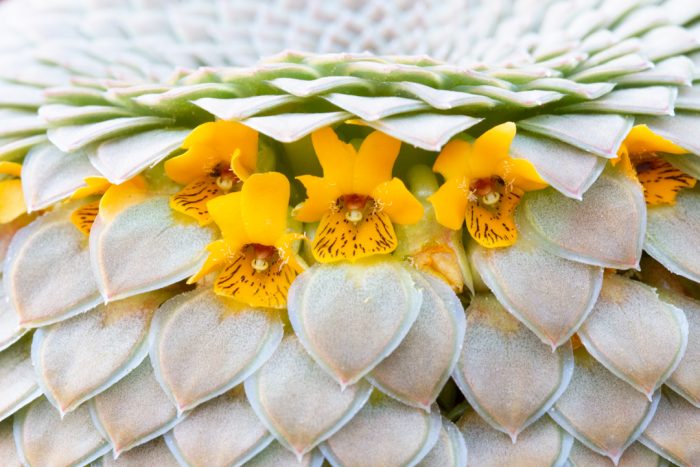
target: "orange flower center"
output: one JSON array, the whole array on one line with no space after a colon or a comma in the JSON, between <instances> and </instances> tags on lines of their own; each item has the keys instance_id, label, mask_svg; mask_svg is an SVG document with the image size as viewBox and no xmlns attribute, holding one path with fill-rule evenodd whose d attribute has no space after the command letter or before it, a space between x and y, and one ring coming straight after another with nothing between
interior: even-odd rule
<instances>
[{"instance_id":1,"label":"orange flower center","mask_svg":"<svg viewBox=\"0 0 700 467\"><path fill-rule=\"evenodd\" d=\"M267 270L270 264L276 262L277 258L277 249L273 246L257 244L250 244L243 248L252 249L252 254L253 258L251 262L253 269L260 272Z\"/></svg>"},{"instance_id":2,"label":"orange flower center","mask_svg":"<svg viewBox=\"0 0 700 467\"><path fill-rule=\"evenodd\" d=\"M216 184L222 191L226 192L230 192L233 188L241 183L240 178L234 173L230 167L223 163L218 165L212 170L210 175L216 178Z\"/></svg>"},{"instance_id":3,"label":"orange flower center","mask_svg":"<svg viewBox=\"0 0 700 467\"><path fill-rule=\"evenodd\" d=\"M360 222L363 218L365 209L369 203L374 201L368 196L356 194L351 194L349 195L343 195L339 200L338 204L340 208L344 208L346 211L345 216L348 221L355 223Z\"/></svg>"},{"instance_id":4,"label":"orange flower center","mask_svg":"<svg viewBox=\"0 0 700 467\"><path fill-rule=\"evenodd\" d=\"M470 183L470 193L479 198L482 203L488 206L494 205L500 200L505 188L505 182L500 176L493 176L491 177L476 179Z\"/></svg>"}]
</instances>

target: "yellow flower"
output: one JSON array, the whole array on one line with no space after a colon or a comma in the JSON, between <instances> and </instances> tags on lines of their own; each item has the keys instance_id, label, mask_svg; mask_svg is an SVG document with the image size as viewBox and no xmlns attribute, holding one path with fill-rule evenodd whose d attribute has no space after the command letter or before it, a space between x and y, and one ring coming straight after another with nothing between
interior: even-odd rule
<instances>
[{"instance_id":1,"label":"yellow flower","mask_svg":"<svg viewBox=\"0 0 700 467\"><path fill-rule=\"evenodd\" d=\"M297 177L307 189L307 199L295 211L296 219L305 222L315 222L320 220L312 246L313 254L317 261L326 263L345 259L353 261L371 255L389 253L397 248L397 239L392 223L411 224L418 222L423 214L423 207L398 178L392 178L392 169L400 149L401 142L380 132L373 132L364 140L358 152L352 145L341 142L332 129L325 128L312 133L312 143L323 170L323 177L307 175Z\"/></svg>"},{"instance_id":2,"label":"yellow flower","mask_svg":"<svg viewBox=\"0 0 700 467\"><path fill-rule=\"evenodd\" d=\"M6 175L11 177L0 180L0 225L11 222L23 214L27 211L23 195L22 186L20 179L22 164L4 161L0 161L0 175Z\"/></svg>"},{"instance_id":3,"label":"yellow flower","mask_svg":"<svg viewBox=\"0 0 700 467\"><path fill-rule=\"evenodd\" d=\"M207 208L208 201L229 192L256 171L258 147L258 133L240 123L228 121L217 121L202 124L195 128L185 140L182 147L188 151L165 162L165 172L172 180L186 186L170 199L172 209L194 218L202 225L209 224L212 220Z\"/></svg>"},{"instance_id":4,"label":"yellow flower","mask_svg":"<svg viewBox=\"0 0 700 467\"><path fill-rule=\"evenodd\" d=\"M275 308L285 308L289 286L302 269L293 251L293 243L304 236L287 231L288 206L290 194L290 184L285 176L276 172L251 175L243 185L241 191L218 197L207 202L207 208L214 222L219 226L223 238L210 244L207 248L209 257L199 272L189 279L187 283L193 283L215 269L222 268L215 281L214 289L217 294L230 297L252 306Z\"/></svg>"},{"instance_id":5,"label":"yellow flower","mask_svg":"<svg viewBox=\"0 0 700 467\"><path fill-rule=\"evenodd\" d=\"M433 166L433 170L443 175L445 182L436 193L428 198L433 205L438 223L455 230L460 228L465 220L471 236L480 244L486 247L503 247L512 245L517 240L517 231L513 216L518 203L525 191L541 189L547 186L530 162L522 159L513 159L509 154L509 149L516 132L515 124L509 122L494 127L479 137L472 143L460 140L454 140L445 146Z\"/></svg>"},{"instance_id":6,"label":"yellow flower","mask_svg":"<svg viewBox=\"0 0 700 467\"><path fill-rule=\"evenodd\" d=\"M644 189L645 202L650 205L674 204L678 191L683 188L691 188L695 186L696 179L676 168L657 155L660 153L677 155L689 153L688 151L656 134L645 125L638 125L632 129L620 147L617 158L611 161L615 165L619 163L626 174L638 180Z\"/></svg>"},{"instance_id":7,"label":"yellow flower","mask_svg":"<svg viewBox=\"0 0 700 467\"><path fill-rule=\"evenodd\" d=\"M139 175L119 185L113 185L104 178L100 177L89 177L85 179L87 186L76 190L70 199L83 199L95 195L101 195L100 199L89 202L76 209L71 215L71 221L84 235L89 235L95 220L98 214L107 221L113 218L115 214L128 206L136 203L145 198L147 191L147 184L144 178Z\"/></svg>"}]
</instances>

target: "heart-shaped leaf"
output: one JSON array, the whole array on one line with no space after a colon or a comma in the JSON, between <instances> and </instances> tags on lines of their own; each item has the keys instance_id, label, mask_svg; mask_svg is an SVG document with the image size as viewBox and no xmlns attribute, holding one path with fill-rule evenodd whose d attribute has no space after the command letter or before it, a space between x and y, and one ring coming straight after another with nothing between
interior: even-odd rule
<instances>
[{"instance_id":1,"label":"heart-shaped leaf","mask_svg":"<svg viewBox=\"0 0 700 467\"><path fill-rule=\"evenodd\" d=\"M334 434L353 418L368 400L372 387L363 380L342 390L331 376L318 366L306 352L295 336L286 336L274 354L257 373L245 381L245 390L251 405L260 419L282 444L289 448L298 456L308 453L321 442Z\"/></svg>"},{"instance_id":2,"label":"heart-shaped leaf","mask_svg":"<svg viewBox=\"0 0 700 467\"><path fill-rule=\"evenodd\" d=\"M241 465L256 455L275 439L260 421L248 402L241 386L197 407L190 412L187 418L180 423L164 437L170 449L182 465L204 466L209 465Z\"/></svg>"},{"instance_id":3,"label":"heart-shaped leaf","mask_svg":"<svg viewBox=\"0 0 700 467\"><path fill-rule=\"evenodd\" d=\"M678 465L691 466L700 465L700 410L689 403L684 399L670 391L664 391L655 416L640 438L640 442L661 456Z\"/></svg>"},{"instance_id":4,"label":"heart-shaped leaf","mask_svg":"<svg viewBox=\"0 0 700 467\"><path fill-rule=\"evenodd\" d=\"M570 346L562 346L554 352L504 309L493 296L475 296L467 310L467 329L460 358L453 375L458 386L474 409L494 428L507 434L515 441L524 428L536 421L552 406L569 384L573 370L573 358Z\"/></svg>"},{"instance_id":5,"label":"heart-shaped leaf","mask_svg":"<svg viewBox=\"0 0 700 467\"><path fill-rule=\"evenodd\" d=\"M355 263L342 263L314 266L297 277L289 290L288 305L290 321L301 342L317 363L336 379L343 387L352 384L359 380L398 347L417 318L422 300L422 295L415 287L409 272L397 261L364 261Z\"/></svg>"},{"instance_id":6,"label":"heart-shaped leaf","mask_svg":"<svg viewBox=\"0 0 700 467\"><path fill-rule=\"evenodd\" d=\"M688 278L696 282L700 282L700 250L697 246L697 236L700 229L700 190L682 190L677 196L675 205L665 206L653 206L648 211L648 218L644 250L672 272Z\"/></svg>"},{"instance_id":7,"label":"heart-shaped leaf","mask_svg":"<svg viewBox=\"0 0 700 467\"><path fill-rule=\"evenodd\" d=\"M612 171L601 175L585 194L582 201L565 197L551 189L530 192L524 198L517 212L518 224L523 231L523 236L528 236L544 249L555 255L575 261L598 266L622 269L637 268L640 259L646 221L646 209L641 186L634 180L616 171Z\"/></svg>"},{"instance_id":8,"label":"heart-shaped leaf","mask_svg":"<svg viewBox=\"0 0 700 467\"><path fill-rule=\"evenodd\" d=\"M93 421L102 434L109 440L116 458L122 453L156 438L168 431L180 421L177 411L161 388L154 375L150 363L148 359L117 383L91 400L88 404Z\"/></svg>"},{"instance_id":9,"label":"heart-shaped leaf","mask_svg":"<svg viewBox=\"0 0 700 467\"><path fill-rule=\"evenodd\" d=\"M106 301L111 301L164 287L188 277L197 271L206 257L205 246L213 240L214 234L212 228L201 228L194 222L175 215L169 206L167 197L149 197L140 203L128 206L108 220L98 215L90 234L90 258L100 291Z\"/></svg>"},{"instance_id":10,"label":"heart-shaped leaf","mask_svg":"<svg viewBox=\"0 0 700 467\"><path fill-rule=\"evenodd\" d=\"M455 425L444 417L442 420L442 426L438 440L430 452L416 465L419 467L462 467L467 465L467 450L465 441L463 435Z\"/></svg>"},{"instance_id":11,"label":"heart-shaped leaf","mask_svg":"<svg viewBox=\"0 0 700 467\"><path fill-rule=\"evenodd\" d=\"M669 291L662 291L661 296L662 300L675 306L684 311L688 324L688 342L684 356L676 369L666 381L665 384L684 397L692 404L700 409L700 373L700 302Z\"/></svg>"},{"instance_id":12,"label":"heart-shaped leaf","mask_svg":"<svg viewBox=\"0 0 700 467\"><path fill-rule=\"evenodd\" d=\"M170 451L163 438L159 438L137 447L123 454L117 460L109 452L101 460L103 467L142 466L173 467L181 467L179 463Z\"/></svg>"},{"instance_id":13,"label":"heart-shaped leaf","mask_svg":"<svg viewBox=\"0 0 700 467\"><path fill-rule=\"evenodd\" d=\"M110 446L93 424L88 409L84 406L61 418L58 411L44 398L40 398L14 417L14 432L15 440L20 456L24 465L85 465L109 452Z\"/></svg>"},{"instance_id":14,"label":"heart-shaped leaf","mask_svg":"<svg viewBox=\"0 0 700 467\"><path fill-rule=\"evenodd\" d=\"M397 349L374 368L368 377L374 386L405 404L421 408L428 411L449 378L459 357L465 331L466 322L463 307L459 299L446 283L434 276L417 272L413 274L417 288L423 292L423 299L419 315L411 329Z\"/></svg>"},{"instance_id":15,"label":"heart-shaped leaf","mask_svg":"<svg viewBox=\"0 0 700 467\"><path fill-rule=\"evenodd\" d=\"M0 353L0 420L5 419L41 395L41 390L37 384L32 365L30 352L31 346L31 337L26 337Z\"/></svg>"},{"instance_id":16,"label":"heart-shaped leaf","mask_svg":"<svg viewBox=\"0 0 700 467\"><path fill-rule=\"evenodd\" d=\"M300 460L297 456L274 440L270 445L252 459L245 463L245 467L280 467L284 466L293 467L321 467L324 461L323 456L317 451L304 455Z\"/></svg>"},{"instance_id":17,"label":"heart-shaped leaf","mask_svg":"<svg viewBox=\"0 0 700 467\"><path fill-rule=\"evenodd\" d=\"M180 295L166 302L158 311L152 324L150 336L150 355L159 381L180 411L188 410L233 388L258 370L273 354L283 336L283 327L278 314L273 311L246 307L231 300L216 295L207 287Z\"/></svg>"},{"instance_id":18,"label":"heart-shaped leaf","mask_svg":"<svg viewBox=\"0 0 700 467\"><path fill-rule=\"evenodd\" d=\"M430 412L407 406L390 398L381 396L374 400L370 400L350 422L321 446L321 450L328 461L334 466L357 465L379 465L389 467L394 466L413 465L423 459L437 442L442 425L438 407L434 405Z\"/></svg>"},{"instance_id":19,"label":"heart-shaped leaf","mask_svg":"<svg viewBox=\"0 0 700 467\"><path fill-rule=\"evenodd\" d=\"M469 410L459 421L458 426L465 439L469 458L469 465L484 467L499 467L508 465L564 467L573 443L573 438L561 429L548 417L543 417L523 432L519 437L517 443L513 443L508 435L495 430L474 412Z\"/></svg>"},{"instance_id":20,"label":"heart-shaped leaf","mask_svg":"<svg viewBox=\"0 0 700 467\"><path fill-rule=\"evenodd\" d=\"M602 285L603 273L601 268L571 261L552 254L521 238L516 244L508 248L495 249L485 248L474 243L470 247L470 258L473 266L504 307L539 337L542 342L555 348L567 342L591 311L597 299Z\"/></svg>"},{"instance_id":21,"label":"heart-shaped leaf","mask_svg":"<svg viewBox=\"0 0 700 467\"><path fill-rule=\"evenodd\" d=\"M90 267L89 254L85 237L69 220L70 209L66 208L52 212L37 219L22 229L13 238L5 260L3 279L6 293L12 307L19 318L19 325L25 327L36 327L60 321L89 310L101 302L98 289Z\"/></svg>"},{"instance_id":22,"label":"heart-shaped leaf","mask_svg":"<svg viewBox=\"0 0 700 467\"><path fill-rule=\"evenodd\" d=\"M15 444L13 432L13 422L12 419L0 422L0 459L3 459L3 463L9 467L20 467L23 465L21 461Z\"/></svg>"},{"instance_id":23,"label":"heart-shaped leaf","mask_svg":"<svg viewBox=\"0 0 700 467\"><path fill-rule=\"evenodd\" d=\"M73 410L85 401L108 388L125 376L140 364L148 353L147 339L148 329L152 314L165 297L163 293L152 293L134 297L107 305L102 305L91 311L62 322L36 330L32 345L32 361L44 393L51 403L63 414Z\"/></svg>"},{"instance_id":24,"label":"heart-shaped leaf","mask_svg":"<svg viewBox=\"0 0 700 467\"><path fill-rule=\"evenodd\" d=\"M616 467L658 467L664 465L659 456L639 443L635 443L625 450L624 454L619 460ZM569 458L572 467L611 467L614 465L610 459L595 452L585 447L580 442L574 442Z\"/></svg>"},{"instance_id":25,"label":"heart-shaped leaf","mask_svg":"<svg viewBox=\"0 0 700 467\"><path fill-rule=\"evenodd\" d=\"M586 352L582 347L575 352L576 367L572 380L568 388L555 404L550 413L553 419L586 446L602 455L609 457L616 465L624 452L639 436L651 420L654 415L659 399L658 393L651 401L608 371Z\"/></svg>"},{"instance_id":26,"label":"heart-shaped leaf","mask_svg":"<svg viewBox=\"0 0 700 467\"><path fill-rule=\"evenodd\" d=\"M599 299L588 318L579 329L578 334L586 348L593 356L611 372L651 399L653 394L678 366L684 354L688 340L688 323L683 312L677 308L661 301L654 290L644 284L609 273L605 278Z\"/></svg>"}]
</instances>

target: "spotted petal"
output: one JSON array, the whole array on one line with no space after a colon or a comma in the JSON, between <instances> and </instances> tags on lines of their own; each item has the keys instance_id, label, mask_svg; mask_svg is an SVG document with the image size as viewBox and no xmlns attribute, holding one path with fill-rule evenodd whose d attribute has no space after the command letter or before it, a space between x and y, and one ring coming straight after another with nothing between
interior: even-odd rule
<instances>
[{"instance_id":1,"label":"spotted petal","mask_svg":"<svg viewBox=\"0 0 700 467\"><path fill-rule=\"evenodd\" d=\"M573 358L570 346L563 346L554 352L506 311L493 296L475 296L467 311L467 330L460 358L453 375L458 386L474 409L494 428L508 434L514 441L526 427L535 422L550 408L568 386L573 370Z\"/></svg>"},{"instance_id":2,"label":"spotted petal","mask_svg":"<svg viewBox=\"0 0 700 467\"><path fill-rule=\"evenodd\" d=\"M282 338L282 324L277 314L271 311L246 307L226 298L215 295L209 288L204 287L199 290L180 295L166 302L158 311L152 324L150 336L150 354L158 380L180 411L188 410L209 399L226 392L254 373L274 352Z\"/></svg>"},{"instance_id":3,"label":"spotted petal","mask_svg":"<svg viewBox=\"0 0 700 467\"><path fill-rule=\"evenodd\" d=\"M288 303L290 321L301 342L317 363L336 379L343 386L355 383L395 350L407 334L418 315L422 299L421 293L416 289L408 271L399 262L387 260L314 266L298 276L290 289Z\"/></svg>"}]
</instances>

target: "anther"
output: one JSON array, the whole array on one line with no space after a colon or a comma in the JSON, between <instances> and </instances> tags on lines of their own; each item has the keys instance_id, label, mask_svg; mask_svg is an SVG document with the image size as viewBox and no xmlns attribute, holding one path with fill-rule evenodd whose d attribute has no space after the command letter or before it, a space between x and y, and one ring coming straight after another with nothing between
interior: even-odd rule
<instances>
[{"instance_id":1,"label":"anther","mask_svg":"<svg viewBox=\"0 0 700 467\"><path fill-rule=\"evenodd\" d=\"M499 193L495 191L491 191L483 196L482 199L483 203L489 206L491 206L499 202L501 196L500 193Z\"/></svg>"},{"instance_id":2,"label":"anther","mask_svg":"<svg viewBox=\"0 0 700 467\"><path fill-rule=\"evenodd\" d=\"M345 218L349 221L353 223L356 223L362 220L363 216L362 211L355 209L351 210L350 210L345 213Z\"/></svg>"},{"instance_id":3,"label":"anther","mask_svg":"<svg viewBox=\"0 0 700 467\"><path fill-rule=\"evenodd\" d=\"M261 272L266 270L269 266L269 264L266 260L259 258L257 258L252 260L251 264L254 270Z\"/></svg>"},{"instance_id":4,"label":"anther","mask_svg":"<svg viewBox=\"0 0 700 467\"><path fill-rule=\"evenodd\" d=\"M226 192L230 191L233 187L234 182L233 178L229 177L219 176L216 180L216 184L221 190Z\"/></svg>"}]
</instances>

